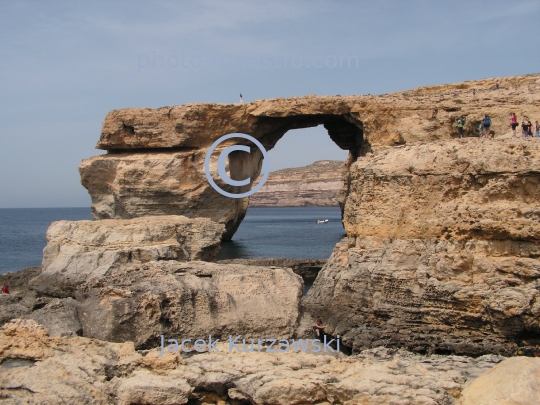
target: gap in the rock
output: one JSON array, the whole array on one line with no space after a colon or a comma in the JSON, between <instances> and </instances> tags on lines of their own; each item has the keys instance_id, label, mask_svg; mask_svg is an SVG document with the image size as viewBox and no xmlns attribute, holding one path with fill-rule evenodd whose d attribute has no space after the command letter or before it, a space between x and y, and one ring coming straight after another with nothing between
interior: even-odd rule
<instances>
[{"instance_id":1,"label":"gap in the rock","mask_svg":"<svg viewBox=\"0 0 540 405\"><path fill-rule=\"evenodd\" d=\"M316 259L328 259L334 247L345 235L341 221L341 214L337 201L338 190L333 206L313 206L320 203L322 191L312 190L306 186L321 175L308 169L305 173L305 181L292 183L291 190L286 191L288 179L287 174L282 174L284 181L273 182L270 192L263 189L259 191L277 202L272 206L254 207L250 205L245 218L231 241L222 242L220 251L217 256L218 261L239 259L272 258L284 258L305 261L296 265L304 280L305 294L313 282L318 271L324 262L319 265L308 261ZM340 149L330 138L324 126L288 131L269 152L270 171L308 166L317 161L345 161L349 151ZM270 262L249 260L254 264L279 266L283 261ZM336 180L341 181L341 164L336 176ZM328 223L317 224L317 220L328 219ZM325 188L320 183L314 187ZM292 261L288 261L288 266L293 267Z\"/></svg>"}]
</instances>

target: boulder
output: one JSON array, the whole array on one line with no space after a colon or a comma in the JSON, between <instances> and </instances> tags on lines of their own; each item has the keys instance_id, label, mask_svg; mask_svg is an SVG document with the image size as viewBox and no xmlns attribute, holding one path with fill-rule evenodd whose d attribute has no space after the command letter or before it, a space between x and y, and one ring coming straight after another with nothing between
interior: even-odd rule
<instances>
[{"instance_id":1,"label":"boulder","mask_svg":"<svg viewBox=\"0 0 540 405\"><path fill-rule=\"evenodd\" d=\"M26 268L16 272L9 272L0 275L0 285L8 284L10 290L10 294L0 294L0 326L8 322L12 319L21 318L30 313L37 307L46 305L49 299L36 297L36 293L29 288L28 281L40 273L40 268Z\"/></svg>"},{"instance_id":2,"label":"boulder","mask_svg":"<svg viewBox=\"0 0 540 405\"><path fill-rule=\"evenodd\" d=\"M43 307L36 310L23 318L34 320L45 328L51 336L70 336L81 335L82 333L81 325L78 318L77 308L77 304L74 299L70 298L58 299L53 299Z\"/></svg>"},{"instance_id":3,"label":"boulder","mask_svg":"<svg viewBox=\"0 0 540 405\"><path fill-rule=\"evenodd\" d=\"M117 342L133 341L137 347L150 347L160 344L161 334L166 339L208 339L209 335L222 340L228 339L229 335L240 335L244 338L289 338L293 336L299 317L299 306L302 293L302 279L289 269L260 267L240 265L224 265L195 261L183 263L167 261L120 267L99 278L94 278L79 286L76 296L79 306L79 316L84 336Z\"/></svg>"},{"instance_id":4,"label":"boulder","mask_svg":"<svg viewBox=\"0 0 540 405\"><path fill-rule=\"evenodd\" d=\"M20 318L27 314L31 311L31 305L28 299L25 300L23 296L12 294L0 294L0 326L10 321L11 319Z\"/></svg>"},{"instance_id":5,"label":"boulder","mask_svg":"<svg viewBox=\"0 0 540 405\"><path fill-rule=\"evenodd\" d=\"M530 405L540 403L540 358L514 357L505 360L493 368L487 371L465 388L457 405Z\"/></svg>"},{"instance_id":6,"label":"boulder","mask_svg":"<svg viewBox=\"0 0 540 405\"><path fill-rule=\"evenodd\" d=\"M160 260L212 260L219 249L220 238L223 231L223 226L205 218L191 219L179 216L162 216L158 217L147 217L125 220L79 221L64 221L54 222L47 231L47 245L44 250L41 273L30 281L30 286L39 293L59 297L72 296L77 286L89 278L104 276L112 269L124 264L139 263Z\"/></svg>"}]
</instances>

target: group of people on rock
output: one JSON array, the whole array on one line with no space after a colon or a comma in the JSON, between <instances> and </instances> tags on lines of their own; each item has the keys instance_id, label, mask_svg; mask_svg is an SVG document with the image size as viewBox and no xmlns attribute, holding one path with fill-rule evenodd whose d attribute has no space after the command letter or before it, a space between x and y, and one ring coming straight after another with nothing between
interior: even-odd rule
<instances>
[{"instance_id":1,"label":"group of people on rock","mask_svg":"<svg viewBox=\"0 0 540 405\"><path fill-rule=\"evenodd\" d=\"M491 124L491 120L489 116L485 115L481 122L479 124L476 130L479 134L480 137L488 137L492 136L490 130ZM463 130L465 125L466 119L463 115L456 120L458 128L458 132L459 138L463 138Z\"/></svg>"},{"instance_id":2,"label":"group of people on rock","mask_svg":"<svg viewBox=\"0 0 540 405\"><path fill-rule=\"evenodd\" d=\"M491 124L491 118L486 114L476 129L480 137L487 137L485 138L494 137L490 130ZM533 137L533 125L528 117L524 116L521 123L522 133L522 137L525 138ZM510 113L510 126L512 130L512 138L517 138L516 129L520 125L517 117L515 113ZM460 139L464 136L464 129L466 118L462 116L457 119L458 135ZM540 138L540 125L537 119L534 124L535 136L536 138Z\"/></svg>"},{"instance_id":3,"label":"group of people on rock","mask_svg":"<svg viewBox=\"0 0 540 405\"><path fill-rule=\"evenodd\" d=\"M522 130L522 137L524 138L533 137L533 125L528 117L524 116L522 120L521 126ZM519 125L517 117L515 113L510 113L510 125L512 129L513 133L512 137L515 138L517 137L516 133L516 129ZM535 137L540 139L540 125L537 119L535 125Z\"/></svg>"}]
</instances>

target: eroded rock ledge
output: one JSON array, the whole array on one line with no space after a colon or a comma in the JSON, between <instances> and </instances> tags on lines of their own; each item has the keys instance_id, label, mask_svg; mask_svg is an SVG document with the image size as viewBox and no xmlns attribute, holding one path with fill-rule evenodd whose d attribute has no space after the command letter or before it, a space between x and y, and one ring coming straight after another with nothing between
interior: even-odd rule
<instances>
[{"instance_id":1,"label":"eroded rock ledge","mask_svg":"<svg viewBox=\"0 0 540 405\"><path fill-rule=\"evenodd\" d=\"M291 268L294 273L299 275L305 279L315 279L318 273L327 261L326 259L303 259L281 258L254 258L250 259L230 259L217 261L220 264L241 264L251 266L278 267L281 268Z\"/></svg>"}]
</instances>

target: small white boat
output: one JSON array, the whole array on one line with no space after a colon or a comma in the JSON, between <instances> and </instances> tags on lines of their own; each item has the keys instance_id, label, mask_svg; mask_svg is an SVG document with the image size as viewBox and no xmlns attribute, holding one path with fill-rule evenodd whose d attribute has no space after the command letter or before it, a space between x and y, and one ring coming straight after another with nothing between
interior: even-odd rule
<instances>
[{"instance_id":1,"label":"small white boat","mask_svg":"<svg viewBox=\"0 0 540 405\"><path fill-rule=\"evenodd\" d=\"M327 223L330 221L327 219L323 219L325 220L317 220L316 223L318 224Z\"/></svg>"}]
</instances>

